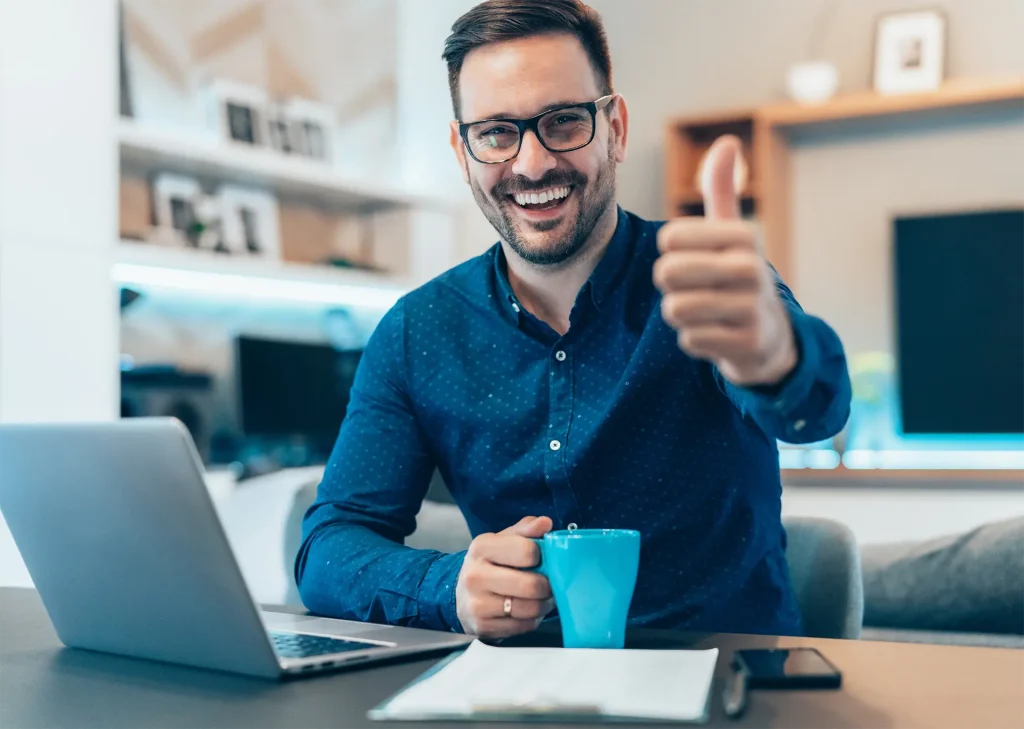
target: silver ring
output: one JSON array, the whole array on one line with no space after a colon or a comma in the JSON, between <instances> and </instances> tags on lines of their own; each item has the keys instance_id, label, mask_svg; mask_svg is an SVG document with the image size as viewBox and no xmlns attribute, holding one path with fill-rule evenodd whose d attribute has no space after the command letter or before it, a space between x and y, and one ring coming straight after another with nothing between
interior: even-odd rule
<instances>
[{"instance_id":1,"label":"silver ring","mask_svg":"<svg viewBox=\"0 0 1024 729\"><path fill-rule=\"evenodd\" d=\"M503 613L505 617L511 617L512 611L512 598L507 596L504 600L503 609Z\"/></svg>"}]
</instances>

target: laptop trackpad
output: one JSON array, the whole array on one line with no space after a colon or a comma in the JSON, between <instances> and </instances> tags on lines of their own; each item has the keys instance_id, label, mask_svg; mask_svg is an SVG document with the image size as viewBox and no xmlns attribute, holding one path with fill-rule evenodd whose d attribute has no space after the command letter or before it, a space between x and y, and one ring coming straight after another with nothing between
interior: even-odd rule
<instances>
[{"instance_id":1,"label":"laptop trackpad","mask_svg":"<svg viewBox=\"0 0 1024 729\"><path fill-rule=\"evenodd\" d=\"M381 631L383 626L350 621L346 621L303 615L261 611L260 616L266 628L270 630L291 630L329 636L346 637Z\"/></svg>"}]
</instances>

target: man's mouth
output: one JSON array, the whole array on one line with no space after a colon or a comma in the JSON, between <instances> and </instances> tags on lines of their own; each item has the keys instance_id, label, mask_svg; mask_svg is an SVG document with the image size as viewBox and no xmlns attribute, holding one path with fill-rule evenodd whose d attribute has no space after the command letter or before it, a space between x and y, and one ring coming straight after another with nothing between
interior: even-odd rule
<instances>
[{"instance_id":1,"label":"man's mouth","mask_svg":"<svg viewBox=\"0 0 1024 729\"><path fill-rule=\"evenodd\" d=\"M566 202L574 189L574 185L564 185L562 186L555 186L536 191L513 193L509 195L522 210L539 212L544 211L554 211L562 207Z\"/></svg>"}]
</instances>

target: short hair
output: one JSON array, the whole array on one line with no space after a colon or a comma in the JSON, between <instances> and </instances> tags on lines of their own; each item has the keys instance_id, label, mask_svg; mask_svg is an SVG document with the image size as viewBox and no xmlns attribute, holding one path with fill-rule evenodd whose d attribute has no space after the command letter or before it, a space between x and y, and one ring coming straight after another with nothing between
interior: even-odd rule
<instances>
[{"instance_id":1,"label":"short hair","mask_svg":"<svg viewBox=\"0 0 1024 729\"><path fill-rule=\"evenodd\" d=\"M605 30L600 15L580 0L486 0L471 9L455 21L445 43L442 58L447 64L449 86L455 118L460 118L459 79L465 58L472 50L490 44L541 35L567 34L577 38L587 53L602 95L612 93L612 67Z\"/></svg>"}]
</instances>

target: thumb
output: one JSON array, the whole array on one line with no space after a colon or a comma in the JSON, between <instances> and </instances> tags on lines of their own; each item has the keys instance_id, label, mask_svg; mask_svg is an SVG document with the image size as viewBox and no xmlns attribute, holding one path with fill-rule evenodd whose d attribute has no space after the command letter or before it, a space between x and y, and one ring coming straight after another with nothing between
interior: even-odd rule
<instances>
[{"instance_id":1,"label":"thumb","mask_svg":"<svg viewBox=\"0 0 1024 729\"><path fill-rule=\"evenodd\" d=\"M504 530L503 534L510 534L530 538L534 538L541 537L552 529L553 524L551 519L545 516L539 517L528 516L519 521L518 523Z\"/></svg>"},{"instance_id":2,"label":"thumb","mask_svg":"<svg viewBox=\"0 0 1024 729\"><path fill-rule=\"evenodd\" d=\"M740 206L735 183L735 170L741 154L741 143L737 137L730 135L719 137L710 148L702 173L701 185L704 202L705 218L716 220L737 220L741 217Z\"/></svg>"}]
</instances>

